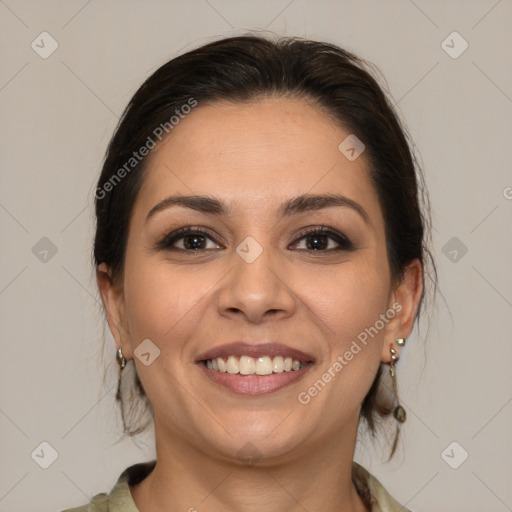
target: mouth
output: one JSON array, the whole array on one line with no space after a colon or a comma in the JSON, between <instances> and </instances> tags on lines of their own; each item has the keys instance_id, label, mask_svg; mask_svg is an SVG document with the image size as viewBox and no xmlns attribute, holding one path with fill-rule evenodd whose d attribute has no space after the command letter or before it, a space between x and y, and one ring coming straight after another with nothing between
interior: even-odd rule
<instances>
[{"instance_id":1,"label":"mouth","mask_svg":"<svg viewBox=\"0 0 512 512\"><path fill-rule=\"evenodd\" d=\"M299 350L279 344L269 343L256 345L242 342L238 342L211 349L198 357L195 362L210 380L235 393L253 395L272 393L293 383L304 376L307 371L313 366L315 361L313 357Z\"/></svg>"}]
</instances>

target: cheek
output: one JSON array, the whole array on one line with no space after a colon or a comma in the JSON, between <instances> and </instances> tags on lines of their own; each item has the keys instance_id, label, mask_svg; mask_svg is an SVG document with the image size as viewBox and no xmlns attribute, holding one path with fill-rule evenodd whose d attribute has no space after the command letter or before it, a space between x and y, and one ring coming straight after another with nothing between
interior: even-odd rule
<instances>
[{"instance_id":1,"label":"cheek","mask_svg":"<svg viewBox=\"0 0 512 512\"><path fill-rule=\"evenodd\" d=\"M378 321L381 314L385 313L388 301L389 287L387 276L383 275L372 266L365 264L348 262L336 268L332 267L315 276L314 280L306 279L298 286L308 301L308 306L331 332L330 339L336 339L336 344L341 348Z\"/></svg>"},{"instance_id":2,"label":"cheek","mask_svg":"<svg viewBox=\"0 0 512 512\"><path fill-rule=\"evenodd\" d=\"M142 340L149 339L157 346L160 352L155 362L147 366L136 360L137 372L147 394L156 411L168 411L171 416L188 408L189 394L181 392L179 382L187 378L190 350L187 344L190 339L195 337L201 325L201 319L208 301L207 297L215 280L201 273L194 273L171 270L168 262L160 261L140 260L138 266L134 257L131 263L127 259L125 285L125 301L131 347L134 352Z\"/></svg>"},{"instance_id":3,"label":"cheek","mask_svg":"<svg viewBox=\"0 0 512 512\"><path fill-rule=\"evenodd\" d=\"M356 412L361 405L373 382L379 366L385 326L381 316L386 314L388 303L389 283L386 275L367 262L363 264L348 263L330 269L325 276L317 274L313 281L304 279L300 285L316 323L321 329L320 337L324 356L318 369L304 382L298 400L309 414L305 421L313 421L318 413L326 420L322 428L326 431L337 428Z\"/></svg>"},{"instance_id":4,"label":"cheek","mask_svg":"<svg viewBox=\"0 0 512 512\"><path fill-rule=\"evenodd\" d=\"M137 270L127 268L127 276L125 290L125 299L127 306L127 316L129 320L131 333L133 338L147 338L154 339L157 345L167 339L180 339L179 333L188 325L194 324L196 316L201 309L201 299L206 297L213 283L206 279L194 279L194 275L187 272L169 271L169 265L165 262L147 262L138 266Z\"/></svg>"}]
</instances>

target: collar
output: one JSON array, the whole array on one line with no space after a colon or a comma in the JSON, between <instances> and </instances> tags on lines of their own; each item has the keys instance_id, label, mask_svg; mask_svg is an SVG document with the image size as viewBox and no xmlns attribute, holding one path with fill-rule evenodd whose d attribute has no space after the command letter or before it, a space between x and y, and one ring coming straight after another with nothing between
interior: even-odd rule
<instances>
[{"instance_id":1,"label":"collar","mask_svg":"<svg viewBox=\"0 0 512 512\"><path fill-rule=\"evenodd\" d=\"M412 512L398 503L386 490L378 480L363 467L354 461L352 462L352 478L358 492L365 503L371 512ZM149 475L156 465L156 459L148 462L140 463L130 466L123 471L112 489L108 498L109 512L139 512L132 498L129 487L135 485L140 482Z\"/></svg>"}]
</instances>

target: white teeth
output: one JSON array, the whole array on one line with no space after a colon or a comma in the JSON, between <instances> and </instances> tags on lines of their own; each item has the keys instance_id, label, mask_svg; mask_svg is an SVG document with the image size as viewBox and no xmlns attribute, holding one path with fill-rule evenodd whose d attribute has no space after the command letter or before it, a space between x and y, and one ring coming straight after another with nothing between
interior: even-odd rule
<instances>
[{"instance_id":1,"label":"white teeth","mask_svg":"<svg viewBox=\"0 0 512 512\"><path fill-rule=\"evenodd\" d=\"M239 362L239 373L243 375L247 375L252 374L255 372L255 363L253 358L251 357L245 356L241 356Z\"/></svg>"},{"instance_id":2,"label":"white teeth","mask_svg":"<svg viewBox=\"0 0 512 512\"><path fill-rule=\"evenodd\" d=\"M276 356L273 360L273 372L278 373L280 373L284 371L284 358L281 356Z\"/></svg>"},{"instance_id":3,"label":"white teeth","mask_svg":"<svg viewBox=\"0 0 512 512\"><path fill-rule=\"evenodd\" d=\"M258 375L262 376L274 373L279 373L299 370L305 365L301 361L295 360L290 357L277 356L273 358L269 356L263 356L256 358L245 356L239 357L232 355L227 358L227 362L221 357L205 361L207 368L215 371L233 374L250 375Z\"/></svg>"},{"instance_id":4,"label":"white teeth","mask_svg":"<svg viewBox=\"0 0 512 512\"><path fill-rule=\"evenodd\" d=\"M233 356L229 356L226 365L226 369L228 373L233 374L239 373L239 365L237 359Z\"/></svg>"},{"instance_id":5,"label":"white teeth","mask_svg":"<svg viewBox=\"0 0 512 512\"><path fill-rule=\"evenodd\" d=\"M267 375L272 374L273 370L273 366L272 361L269 356L265 356L263 357L259 357L256 362L255 374L259 375Z\"/></svg>"},{"instance_id":6,"label":"white teeth","mask_svg":"<svg viewBox=\"0 0 512 512\"><path fill-rule=\"evenodd\" d=\"M218 365L218 371L223 372L227 372L227 366L225 361L221 358L217 358L216 360Z\"/></svg>"}]
</instances>

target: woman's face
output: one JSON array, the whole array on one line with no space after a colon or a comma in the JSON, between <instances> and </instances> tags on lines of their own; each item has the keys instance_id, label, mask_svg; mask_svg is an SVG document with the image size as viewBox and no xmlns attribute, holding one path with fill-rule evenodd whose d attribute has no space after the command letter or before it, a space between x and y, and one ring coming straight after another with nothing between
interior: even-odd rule
<instances>
[{"instance_id":1,"label":"woman's face","mask_svg":"<svg viewBox=\"0 0 512 512\"><path fill-rule=\"evenodd\" d=\"M151 152L143 184L132 212L126 251L124 280L107 304L118 346L122 345L125 358L135 358L136 368L154 410L157 434L189 443L207 453L226 458L240 457L251 450L260 456L280 459L323 445L351 431L355 436L360 406L373 381L380 362L389 360L389 345L398 336L408 336L411 324L402 320L410 292L392 288L386 250L384 222L364 152L354 160L351 149L344 155L338 147L350 134L311 104L299 99L271 98L244 104L218 103L197 107L173 129L168 139ZM204 359L216 359L216 354L228 363L228 373L208 369ZM297 371L280 371L287 356L300 361L304 367ZM187 206L183 201L160 203L176 197L208 196ZM183 228L190 232L167 236ZM270 375L250 375L257 367L259 372ZM323 226L328 232L314 234ZM330 196L330 201L314 196Z\"/></svg>"}]
</instances>

